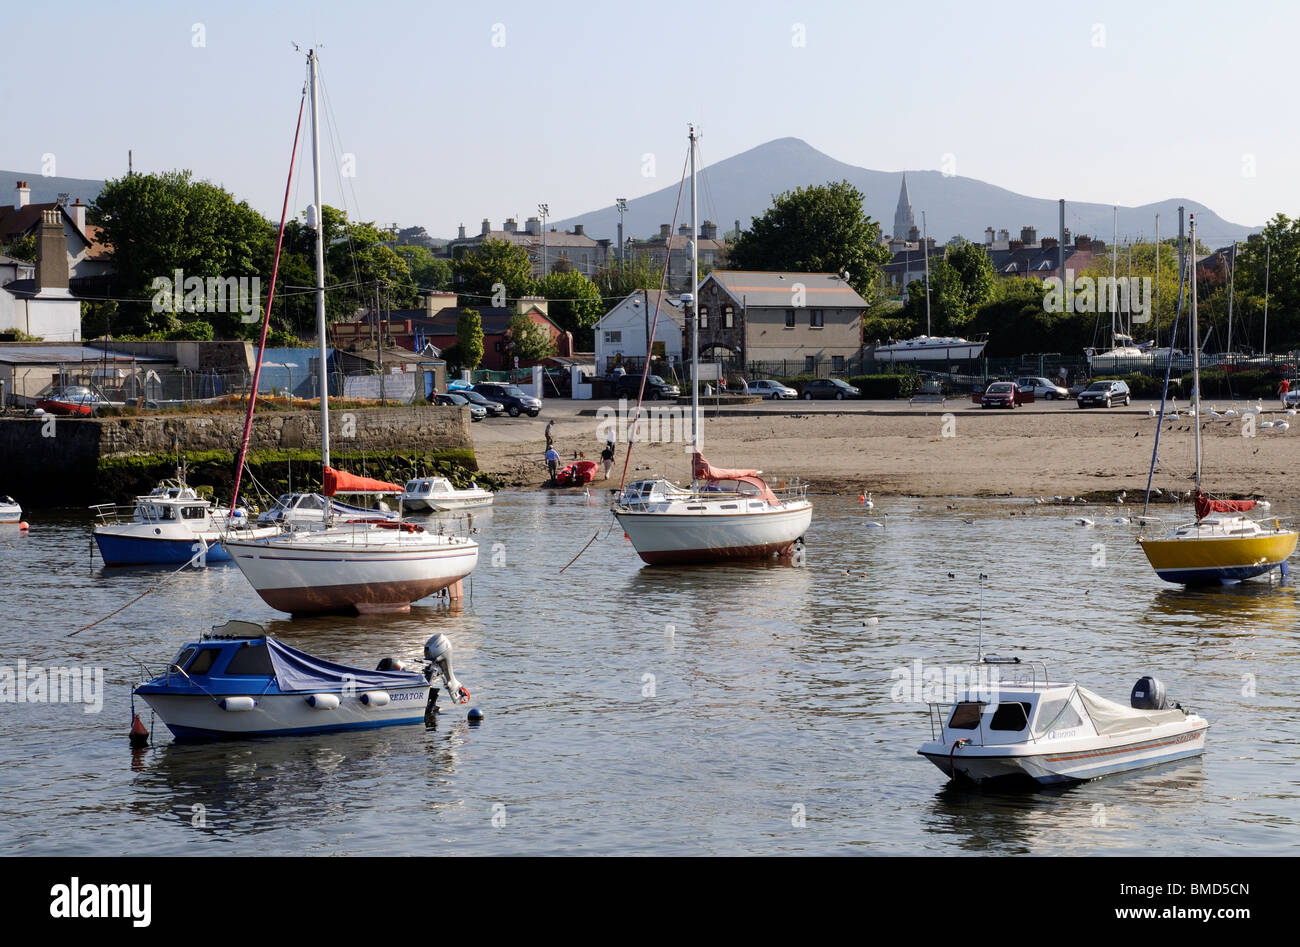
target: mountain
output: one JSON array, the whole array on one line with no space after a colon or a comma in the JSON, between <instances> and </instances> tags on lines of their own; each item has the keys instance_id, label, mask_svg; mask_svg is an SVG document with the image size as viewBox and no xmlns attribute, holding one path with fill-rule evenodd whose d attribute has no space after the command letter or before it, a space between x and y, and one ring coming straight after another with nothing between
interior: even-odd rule
<instances>
[{"instance_id":1,"label":"mountain","mask_svg":"<svg viewBox=\"0 0 1300 947\"><path fill-rule=\"evenodd\" d=\"M84 204L90 204L97 198L105 182L98 180L51 176L47 177L35 173L0 170L0 204L13 205L16 199L17 181L26 181L30 190L30 202L34 204L55 202L61 193L67 193L70 202L80 198Z\"/></svg>"},{"instance_id":2,"label":"mountain","mask_svg":"<svg viewBox=\"0 0 1300 947\"><path fill-rule=\"evenodd\" d=\"M883 172L853 166L830 157L797 138L781 138L713 164L699 173L699 218L717 223L720 235L732 228L738 219L743 230L770 207L772 196L796 187L847 180L865 194L864 210L890 234L904 172ZM945 175L937 171L907 171L907 184L917 226L925 210L928 234L941 244L956 234L981 243L986 227L1009 230L1012 239L1019 239L1021 227L1035 227L1039 238L1058 235L1059 211L1057 200L1028 197L972 178ZM1202 241L1219 247L1259 229L1228 222L1196 201L1179 198L1118 210L1118 239L1153 239L1156 213L1160 215L1161 238L1177 235L1177 207L1184 206L1187 214L1196 214ZM629 201L625 217L625 235L641 238L657 235L661 224L672 222L678 184L674 182L659 191ZM1066 226L1073 235L1086 235L1112 242L1113 206L1070 201L1066 193ZM617 239L618 212L611 205L573 218L553 222L556 229L569 229L582 222L588 235ZM689 206L684 199L685 215L681 222L689 223Z\"/></svg>"}]
</instances>

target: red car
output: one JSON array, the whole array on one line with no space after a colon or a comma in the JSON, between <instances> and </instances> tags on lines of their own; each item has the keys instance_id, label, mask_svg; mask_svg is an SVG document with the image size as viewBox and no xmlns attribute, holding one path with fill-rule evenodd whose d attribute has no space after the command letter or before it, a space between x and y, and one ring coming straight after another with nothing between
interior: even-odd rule
<instances>
[{"instance_id":1,"label":"red car","mask_svg":"<svg viewBox=\"0 0 1300 947\"><path fill-rule=\"evenodd\" d=\"M1014 382L993 382L983 393L980 403L983 408L996 407L1004 407L1014 409L1018 402L1017 393L1017 387Z\"/></svg>"}]
</instances>

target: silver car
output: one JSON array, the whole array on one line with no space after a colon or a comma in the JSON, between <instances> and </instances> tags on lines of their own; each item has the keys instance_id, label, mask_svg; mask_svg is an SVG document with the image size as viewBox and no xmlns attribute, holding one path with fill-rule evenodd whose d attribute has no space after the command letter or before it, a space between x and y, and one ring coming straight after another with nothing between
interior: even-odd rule
<instances>
[{"instance_id":1,"label":"silver car","mask_svg":"<svg viewBox=\"0 0 1300 947\"><path fill-rule=\"evenodd\" d=\"M761 379L748 382L748 389L750 394L757 395L765 399L792 399L797 398L798 394L795 390L784 385L774 380L766 379Z\"/></svg>"},{"instance_id":2,"label":"silver car","mask_svg":"<svg viewBox=\"0 0 1300 947\"><path fill-rule=\"evenodd\" d=\"M1035 376L1016 378L1016 386L1022 389L1029 389L1033 391L1035 399L1053 400L1069 398L1068 390L1046 378Z\"/></svg>"}]
</instances>

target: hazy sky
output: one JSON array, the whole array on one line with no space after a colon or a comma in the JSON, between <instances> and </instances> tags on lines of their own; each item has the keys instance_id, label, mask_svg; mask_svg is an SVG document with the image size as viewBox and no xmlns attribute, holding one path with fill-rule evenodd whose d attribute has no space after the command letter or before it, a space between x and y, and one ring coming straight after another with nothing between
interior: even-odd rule
<instances>
[{"instance_id":1,"label":"hazy sky","mask_svg":"<svg viewBox=\"0 0 1300 947\"><path fill-rule=\"evenodd\" d=\"M1034 3L688 2L626 3L302 2L71 2L6 8L0 62L0 168L39 173L44 155L54 155L58 175L93 178L123 175L131 148L139 171L188 168L278 218L305 64L291 44L317 45L339 146L322 137L326 201L364 220L425 226L433 235L454 236L456 224L530 216L544 200L557 220L678 182L687 122L698 122L706 164L782 136L798 136L838 160L877 170L945 169L1032 196L1135 205L1166 198L1199 199L1232 222L1257 225L1275 212L1300 213L1300 124L1286 104L1295 86L1300 5L1292 3ZM309 163L292 204L298 210L310 203ZM354 156L355 177L339 178L346 154ZM643 175L645 154L655 154L655 178Z\"/></svg>"}]
</instances>

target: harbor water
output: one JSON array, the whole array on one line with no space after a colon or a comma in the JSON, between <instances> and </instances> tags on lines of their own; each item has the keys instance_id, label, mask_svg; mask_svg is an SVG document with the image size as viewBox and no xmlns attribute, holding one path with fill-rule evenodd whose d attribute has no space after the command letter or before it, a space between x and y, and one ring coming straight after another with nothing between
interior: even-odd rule
<instances>
[{"instance_id":1,"label":"harbor water","mask_svg":"<svg viewBox=\"0 0 1300 947\"><path fill-rule=\"evenodd\" d=\"M640 855L1295 854L1300 847L1300 781L1294 725L1300 674L1297 589L1274 578L1197 592L1161 583L1134 542L1137 527L1109 520L1134 509L1034 505L1023 500L877 500L870 511L854 497L818 497L804 562L685 568L643 567L608 511L604 494L500 493L492 512L474 519L482 552L462 607L431 599L404 615L291 619L265 607L235 567L106 569L92 550L89 515L29 511L30 533L0 532L0 669L102 669L102 706L7 699L0 706L6 765L0 771L0 845L9 855L438 854ZM288 643L328 659L370 667L387 654L415 658L429 635L443 631L455 646L455 671L486 718L475 727L444 698L439 724L324 735L180 744L154 719L152 747L134 755L128 747L132 683L167 664L185 640L234 617L258 622ZM985 651L1045 661L1051 674L1126 704L1132 683L1148 673L1211 724L1205 757L1050 792L954 789L915 749L932 735L921 680L926 669L959 667L974 658L981 634ZM1165 526L1189 517L1191 509L1159 506ZM93 627L70 634L157 586L154 591ZM567 572L560 568L596 537ZM1075 525L1080 510L1098 525ZM1271 516L1297 512L1279 503Z\"/></svg>"}]
</instances>

